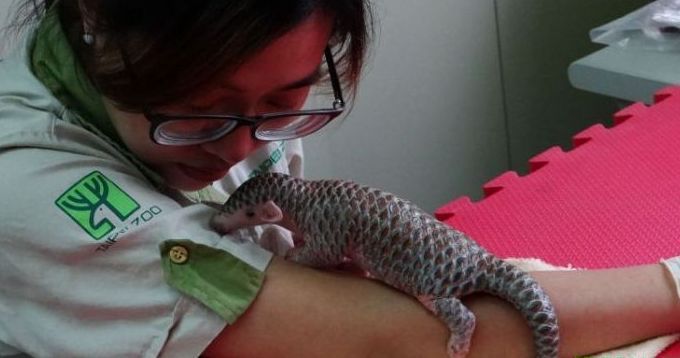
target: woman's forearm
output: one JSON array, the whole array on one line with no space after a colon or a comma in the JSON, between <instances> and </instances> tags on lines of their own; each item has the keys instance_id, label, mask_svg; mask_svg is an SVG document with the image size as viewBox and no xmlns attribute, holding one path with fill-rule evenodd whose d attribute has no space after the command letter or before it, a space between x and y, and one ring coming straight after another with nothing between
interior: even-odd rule
<instances>
[{"instance_id":1,"label":"woman's forearm","mask_svg":"<svg viewBox=\"0 0 680 358\"><path fill-rule=\"evenodd\" d=\"M271 355L303 357L308 356L444 357L448 331L443 324L414 299L374 281L304 268L275 258L270 266L263 290L247 313L234 325L224 331L206 352L206 356L267 356ZM557 310L561 329L561 356L567 357L607 350L648 338L680 330L680 303L670 279L660 264L611 270L587 271L548 271L531 273L550 295ZM477 322L469 357L530 357L535 355L530 329L518 311L504 301L488 295L479 294L466 297L463 302L476 314Z\"/></svg>"},{"instance_id":2,"label":"woman's forearm","mask_svg":"<svg viewBox=\"0 0 680 358\"><path fill-rule=\"evenodd\" d=\"M641 340L673 332L680 332L680 305L673 289L672 282L660 264L608 270L544 273L536 273L535 277L542 283L547 291L556 293L552 295L560 317L564 346L564 353L570 355L595 352L632 343Z\"/></svg>"},{"instance_id":3,"label":"woman's forearm","mask_svg":"<svg viewBox=\"0 0 680 358\"><path fill-rule=\"evenodd\" d=\"M557 309L561 331L561 356L572 356L610 349L660 335L680 331L680 301L674 292L672 282L661 265L655 264L621 269L582 271L548 271L532 273L548 293ZM525 356L533 354L530 331L521 317L510 305L498 299L479 295L465 300L478 317L478 325L473 341L471 356L487 356L495 354L506 356Z\"/></svg>"}]
</instances>

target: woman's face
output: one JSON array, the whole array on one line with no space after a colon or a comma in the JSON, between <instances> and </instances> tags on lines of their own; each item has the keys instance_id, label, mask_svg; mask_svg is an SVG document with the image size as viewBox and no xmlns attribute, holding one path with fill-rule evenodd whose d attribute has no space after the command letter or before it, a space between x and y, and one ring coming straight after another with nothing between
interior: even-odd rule
<instances>
[{"instance_id":1,"label":"woman's face","mask_svg":"<svg viewBox=\"0 0 680 358\"><path fill-rule=\"evenodd\" d=\"M194 95L181 102L153 110L164 113L238 113L249 115L282 110L281 106L298 106L303 103L323 58L323 52L328 42L332 26L332 18L318 10L291 31L274 41L235 70L221 74ZM177 189L191 191L200 189L223 177L231 167L264 144L252 137L250 126L239 127L224 137L212 142L187 146L164 146L154 143L149 137L150 124L142 114L123 112L113 107L110 102L105 100L106 108L119 135L130 150L165 179L168 185Z\"/></svg>"}]
</instances>

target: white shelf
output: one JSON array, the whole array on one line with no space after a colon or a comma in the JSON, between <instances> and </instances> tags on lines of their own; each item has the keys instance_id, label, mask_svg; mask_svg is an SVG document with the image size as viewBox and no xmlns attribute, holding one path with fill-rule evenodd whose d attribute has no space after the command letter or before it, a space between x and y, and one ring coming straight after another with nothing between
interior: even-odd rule
<instances>
[{"instance_id":1,"label":"white shelf","mask_svg":"<svg viewBox=\"0 0 680 358\"><path fill-rule=\"evenodd\" d=\"M680 84L680 52L661 52L640 50L624 49L613 47L606 47L574 62L569 67L568 72L569 80L574 87L588 91L628 101L651 103L654 92L663 87L673 84Z\"/></svg>"}]
</instances>

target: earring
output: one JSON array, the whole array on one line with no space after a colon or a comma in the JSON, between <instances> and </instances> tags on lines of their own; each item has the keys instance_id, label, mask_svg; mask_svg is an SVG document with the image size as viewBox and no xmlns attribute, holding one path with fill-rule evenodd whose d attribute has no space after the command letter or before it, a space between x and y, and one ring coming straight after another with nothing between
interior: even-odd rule
<instances>
[{"instance_id":1,"label":"earring","mask_svg":"<svg viewBox=\"0 0 680 358\"><path fill-rule=\"evenodd\" d=\"M82 39L85 44L89 46L93 45L95 41L95 37L94 36L90 30L88 25L84 22L83 23L83 32Z\"/></svg>"},{"instance_id":2,"label":"earring","mask_svg":"<svg viewBox=\"0 0 680 358\"><path fill-rule=\"evenodd\" d=\"M95 40L94 35L88 32L85 32L82 37L83 41L85 44L90 46L94 44Z\"/></svg>"}]
</instances>

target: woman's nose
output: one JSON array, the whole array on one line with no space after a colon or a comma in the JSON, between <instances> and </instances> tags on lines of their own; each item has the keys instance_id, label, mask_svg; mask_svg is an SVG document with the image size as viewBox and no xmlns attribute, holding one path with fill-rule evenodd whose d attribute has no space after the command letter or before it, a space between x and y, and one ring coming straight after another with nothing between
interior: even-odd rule
<instances>
[{"instance_id":1,"label":"woman's nose","mask_svg":"<svg viewBox=\"0 0 680 358\"><path fill-rule=\"evenodd\" d=\"M234 165L247 157L251 153L264 144L265 143L254 138L251 133L251 127L247 126L239 126L234 131L223 137L217 140L202 144L202 148L206 151L218 157L230 165Z\"/></svg>"}]
</instances>

